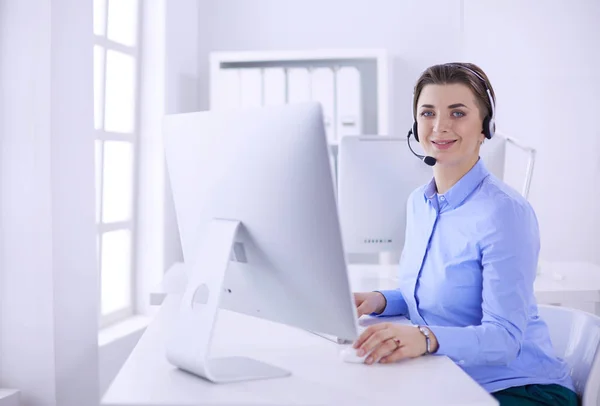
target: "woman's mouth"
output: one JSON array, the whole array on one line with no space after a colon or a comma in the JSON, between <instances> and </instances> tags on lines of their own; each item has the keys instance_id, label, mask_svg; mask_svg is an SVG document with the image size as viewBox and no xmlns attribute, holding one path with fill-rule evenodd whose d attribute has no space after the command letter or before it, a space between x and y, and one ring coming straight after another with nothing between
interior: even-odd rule
<instances>
[{"instance_id":1,"label":"woman's mouth","mask_svg":"<svg viewBox=\"0 0 600 406\"><path fill-rule=\"evenodd\" d=\"M446 150L450 148L455 144L457 140L439 140L435 141L432 141L432 143L436 148L437 149L442 150Z\"/></svg>"}]
</instances>

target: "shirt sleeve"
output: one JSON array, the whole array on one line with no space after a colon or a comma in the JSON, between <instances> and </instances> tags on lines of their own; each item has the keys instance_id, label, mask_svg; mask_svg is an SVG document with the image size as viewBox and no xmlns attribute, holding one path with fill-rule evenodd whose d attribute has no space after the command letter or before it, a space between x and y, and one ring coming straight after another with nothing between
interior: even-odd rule
<instances>
[{"instance_id":1,"label":"shirt sleeve","mask_svg":"<svg viewBox=\"0 0 600 406\"><path fill-rule=\"evenodd\" d=\"M538 223L532 208L527 204L507 198L491 216L493 226L489 233L480 243L482 267L482 319L480 325L464 327L444 326L430 326L438 341L439 346L437 354L446 355L462 366L479 365L507 365L517 357L520 352L523 336L528 320L530 307L535 301L533 290L540 246Z\"/></svg>"},{"instance_id":2,"label":"shirt sleeve","mask_svg":"<svg viewBox=\"0 0 600 406\"><path fill-rule=\"evenodd\" d=\"M406 302L400 290L394 289L396 290L384 290L376 291L382 293L386 300L386 306L382 313L376 314L371 314L377 316L395 316L404 315L408 314L408 307Z\"/></svg>"}]
</instances>

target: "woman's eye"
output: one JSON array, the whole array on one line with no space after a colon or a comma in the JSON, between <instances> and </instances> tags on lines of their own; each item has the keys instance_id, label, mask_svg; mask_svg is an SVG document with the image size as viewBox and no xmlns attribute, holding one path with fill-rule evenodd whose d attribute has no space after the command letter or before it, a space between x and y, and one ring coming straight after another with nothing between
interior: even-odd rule
<instances>
[{"instance_id":1,"label":"woman's eye","mask_svg":"<svg viewBox=\"0 0 600 406\"><path fill-rule=\"evenodd\" d=\"M456 111L451 114L455 117L462 117L466 114L460 111Z\"/></svg>"},{"instance_id":2,"label":"woman's eye","mask_svg":"<svg viewBox=\"0 0 600 406\"><path fill-rule=\"evenodd\" d=\"M433 112L429 111L423 111L422 113L421 111L421 116L425 117L429 117L433 115Z\"/></svg>"}]
</instances>

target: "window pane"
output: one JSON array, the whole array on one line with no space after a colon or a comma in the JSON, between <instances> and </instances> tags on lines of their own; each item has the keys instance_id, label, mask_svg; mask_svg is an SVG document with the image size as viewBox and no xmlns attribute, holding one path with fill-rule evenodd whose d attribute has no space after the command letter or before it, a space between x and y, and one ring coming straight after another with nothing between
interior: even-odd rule
<instances>
[{"instance_id":1,"label":"window pane","mask_svg":"<svg viewBox=\"0 0 600 406\"><path fill-rule=\"evenodd\" d=\"M94 123L96 129L101 129L103 119L102 114L104 83L104 59L105 57L104 48L99 46L94 46Z\"/></svg>"},{"instance_id":2,"label":"window pane","mask_svg":"<svg viewBox=\"0 0 600 406\"><path fill-rule=\"evenodd\" d=\"M129 230L119 230L104 233L102 237L102 254L101 277L101 310L103 315L131 306L131 234Z\"/></svg>"},{"instance_id":3,"label":"window pane","mask_svg":"<svg viewBox=\"0 0 600 406\"><path fill-rule=\"evenodd\" d=\"M102 165L102 141L95 140L95 179L96 201L96 222L98 223L100 222L101 206L101 195Z\"/></svg>"},{"instance_id":4,"label":"window pane","mask_svg":"<svg viewBox=\"0 0 600 406\"><path fill-rule=\"evenodd\" d=\"M133 191L133 146L131 142L109 141L104 141L104 147L103 172L102 221L106 223L129 220L131 216L131 211Z\"/></svg>"},{"instance_id":5,"label":"window pane","mask_svg":"<svg viewBox=\"0 0 600 406\"><path fill-rule=\"evenodd\" d=\"M105 36L106 18L106 0L94 0L93 18L94 22L94 34L101 36Z\"/></svg>"},{"instance_id":6,"label":"window pane","mask_svg":"<svg viewBox=\"0 0 600 406\"><path fill-rule=\"evenodd\" d=\"M137 14L138 4L137 0L109 0L108 19L108 39L130 46L134 46L136 43L137 35Z\"/></svg>"},{"instance_id":7,"label":"window pane","mask_svg":"<svg viewBox=\"0 0 600 406\"><path fill-rule=\"evenodd\" d=\"M130 133L134 128L135 100L134 96L135 84L134 59L130 56L120 52L108 50L106 56L107 60L106 69L105 127L106 131Z\"/></svg>"}]
</instances>

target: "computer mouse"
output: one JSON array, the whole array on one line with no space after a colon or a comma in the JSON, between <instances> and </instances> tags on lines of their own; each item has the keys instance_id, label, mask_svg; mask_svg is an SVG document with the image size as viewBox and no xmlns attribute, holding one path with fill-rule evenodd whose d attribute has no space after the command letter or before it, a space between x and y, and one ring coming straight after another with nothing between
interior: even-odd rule
<instances>
[{"instance_id":1,"label":"computer mouse","mask_svg":"<svg viewBox=\"0 0 600 406\"><path fill-rule=\"evenodd\" d=\"M365 359L367 358L369 354L366 354L362 356L358 356L357 353L357 349L356 349L351 346L347 346L347 347L340 351L340 357L344 362L353 363L364 363Z\"/></svg>"}]
</instances>

